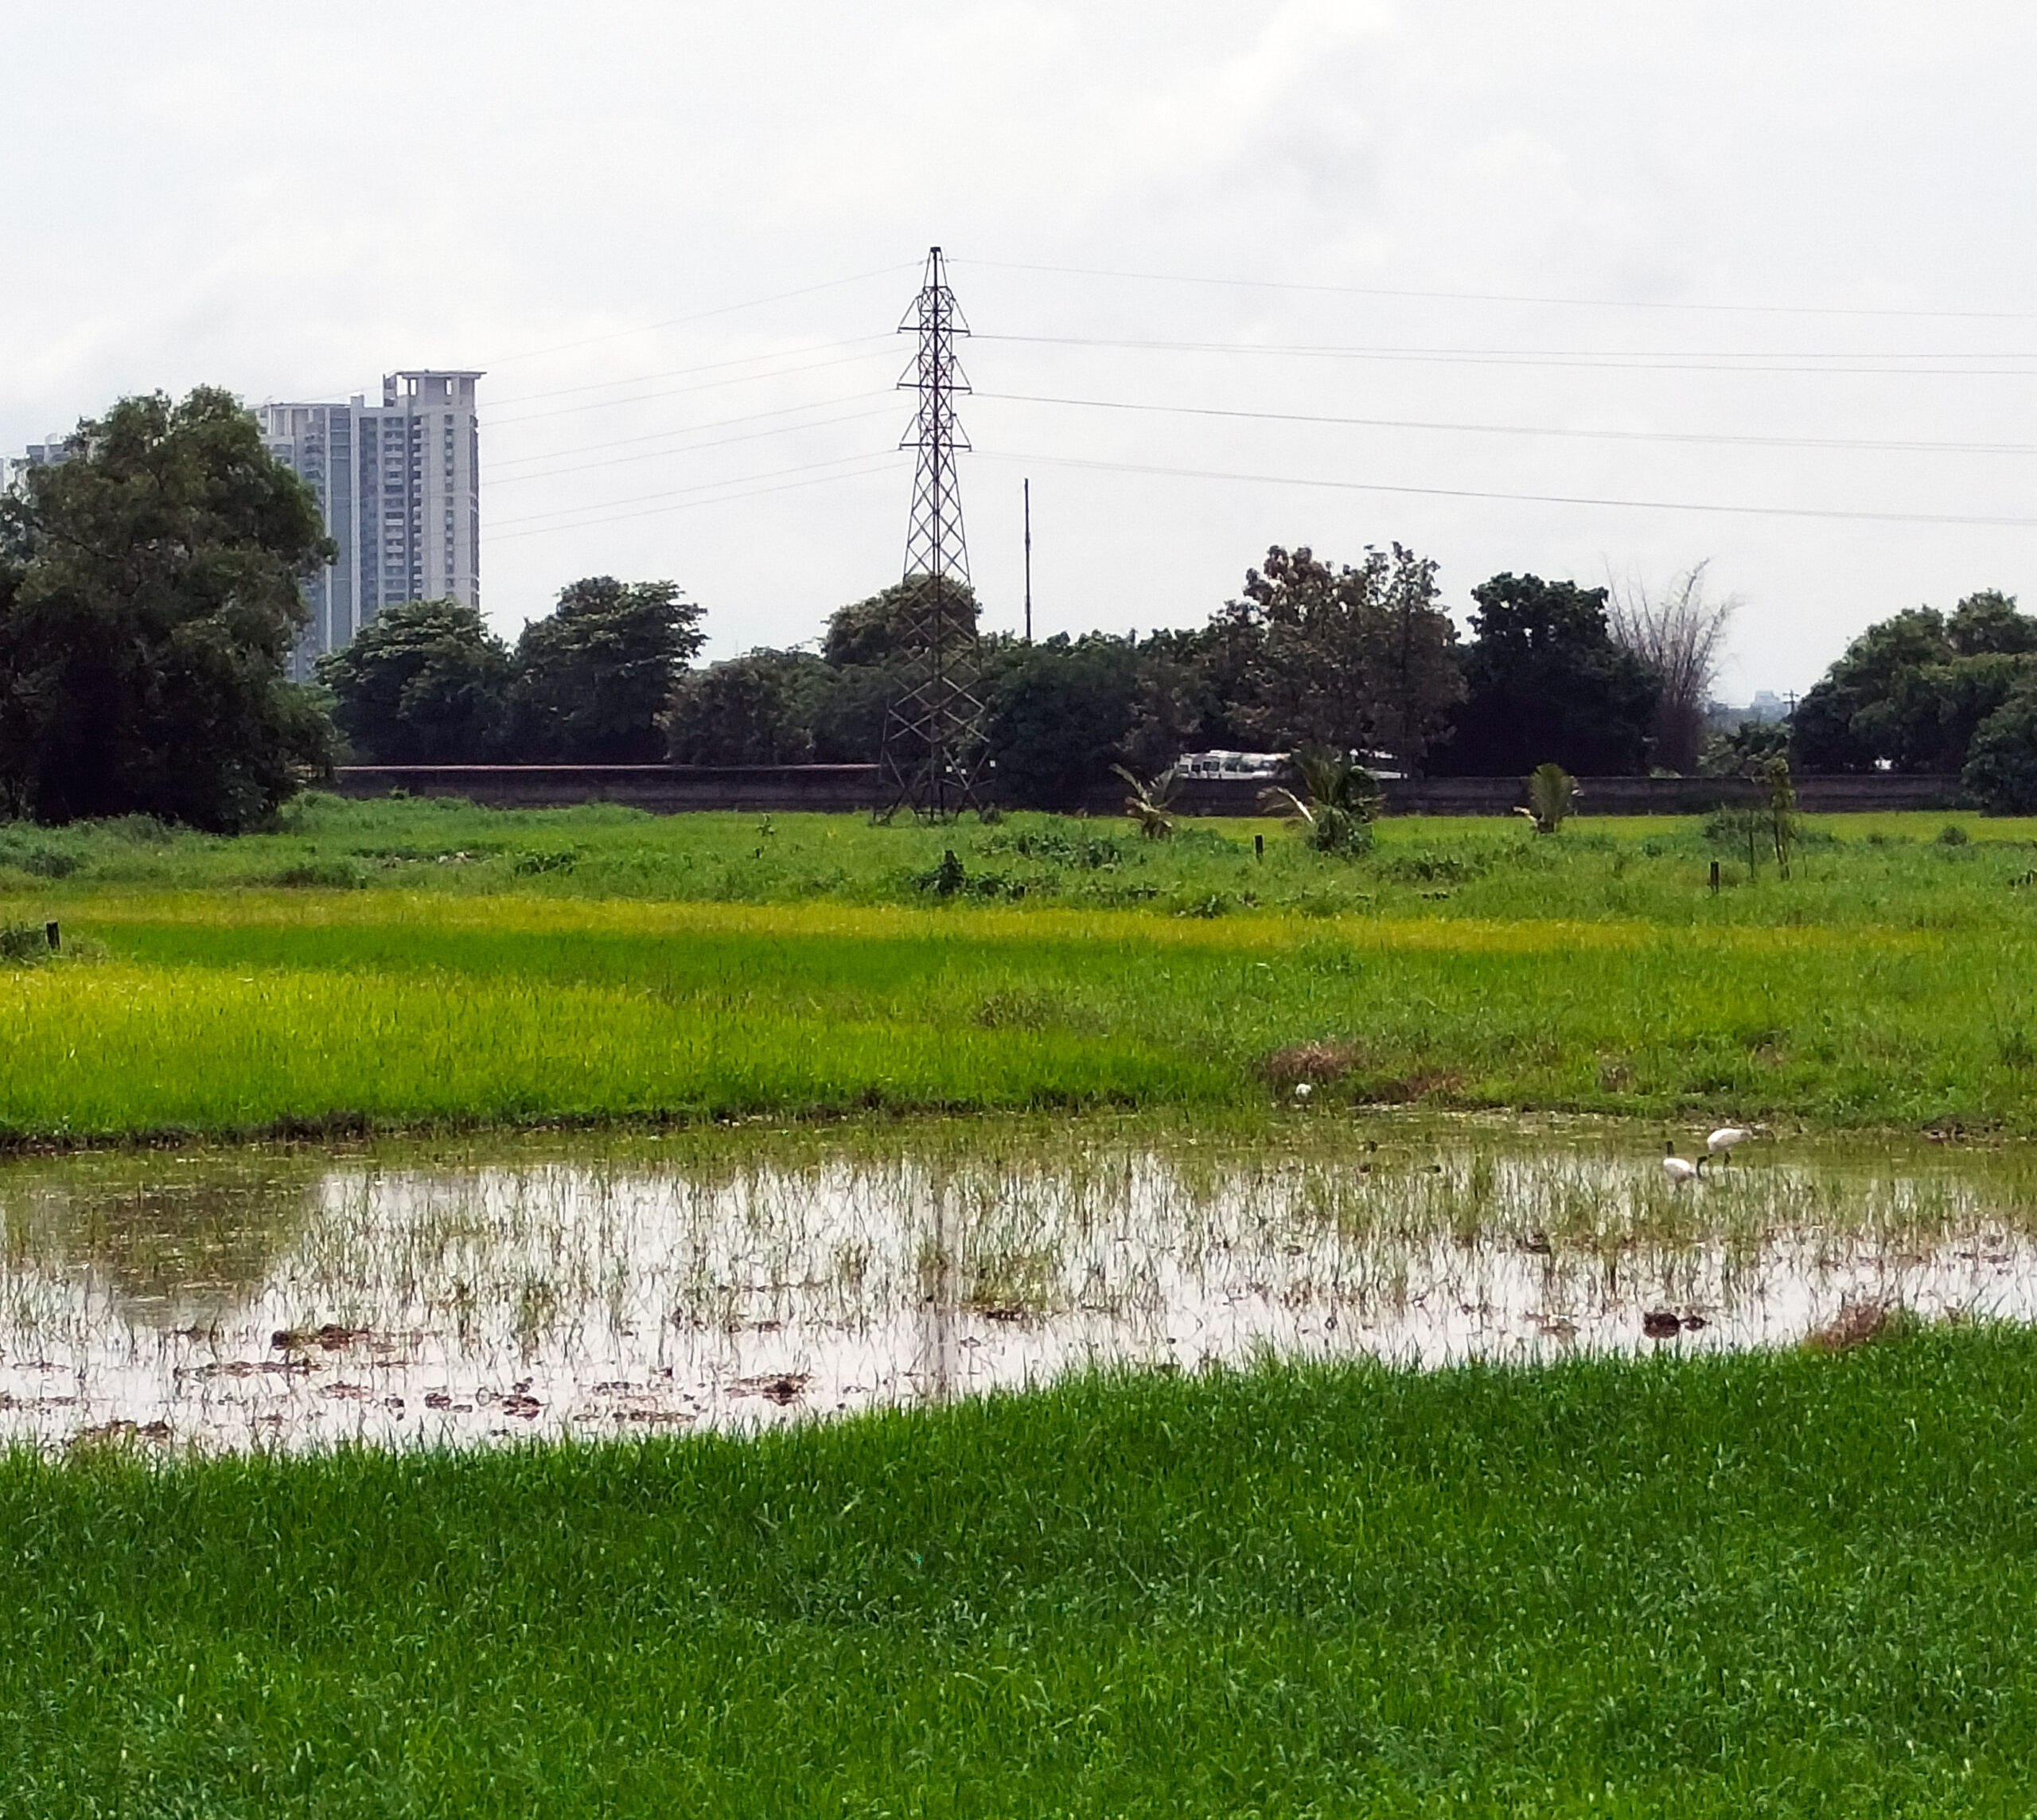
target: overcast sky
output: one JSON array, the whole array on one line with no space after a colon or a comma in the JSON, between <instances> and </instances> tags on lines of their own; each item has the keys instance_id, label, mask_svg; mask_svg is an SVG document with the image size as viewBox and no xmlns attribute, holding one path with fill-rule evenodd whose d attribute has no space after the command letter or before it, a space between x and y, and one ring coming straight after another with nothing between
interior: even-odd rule
<instances>
[{"instance_id":1,"label":"overcast sky","mask_svg":"<svg viewBox=\"0 0 2037 1820\"><path fill-rule=\"evenodd\" d=\"M509 634L578 575L675 578L707 606L714 654L814 637L828 610L896 579L909 494L900 322L937 241L972 328L964 490L973 567L991 625L1018 623L1021 479L1033 481L1036 631L1199 622L1273 542L1342 559L1396 540L1437 559L1451 607L1497 570L1661 583L1699 559L1743 605L1724 693L1804 688L1869 620L1992 585L2037 599L2037 238L2031 232L2037 10L2025 5L1440 0L886 4L356 0L345 6L0 0L0 448L14 449L132 392L222 384L250 399L343 397L400 366L483 367L483 606Z\"/></svg>"}]
</instances>

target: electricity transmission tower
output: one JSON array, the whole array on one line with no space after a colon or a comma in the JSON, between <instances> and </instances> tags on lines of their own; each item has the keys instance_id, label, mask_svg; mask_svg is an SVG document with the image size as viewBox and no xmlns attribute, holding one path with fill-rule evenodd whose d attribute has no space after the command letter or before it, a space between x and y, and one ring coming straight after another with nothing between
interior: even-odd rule
<instances>
[{"instance_id":1,"label":"electricity transmission tower","mask_svg":"<svg viewBox=\"0 0 2037 1820\"><path fill-rule=\"evenodd\" d=\"M919 394L914 424L899 446L917 449L914 495L903 576L908 598L905 688L888 711L879 758L886 816L905 806L926 820L946 820L965 808L981 810L975 775L984 745L976 612L957 482L956 456L970 446L955 416L954 397L971 389L956 354L955 339L970 332L946 281L941 251L929 250L922 289L899 329L917 337L916 357L898 384Z\"/></svg>"}]
</instances>

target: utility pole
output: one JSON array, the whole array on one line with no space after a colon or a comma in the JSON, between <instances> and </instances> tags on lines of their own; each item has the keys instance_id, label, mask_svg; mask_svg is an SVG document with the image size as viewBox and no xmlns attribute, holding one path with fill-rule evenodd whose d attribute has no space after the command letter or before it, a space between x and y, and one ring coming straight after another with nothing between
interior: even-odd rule
<instances>
[{"instance_id":1,"label":"utility pole","mask_svg":"<svg viewBox=\"0 0 2037 1820\"><path fill-rule=\"evenodd\" d=\"M1031 561L1032 544L1030 516L1030 477L1022 481L1024 508L1024 633L1026 642L1030 645L1033 637L1032 618Z\"/></svg>"},{"instance_id":2,"label":"utility pole","mask_svg":"<svg viewBox=\"0 0 2037 1820\"><path fill-rule=\"evenodd\" d=\"M983 749L977 628L957 482L956 456L970 446L955 416L954 397L971 389L955 353L954 339L969 332L946 281L941 249L929 249L922 289L899 329L917 335L916 357L898 384L919 394L913 424L899 446L917 450L913 502L902 580L909 593L906 687L888 710L879 760L887 816L906 806L927 820L947 820L964 808L981 809L974 776Z\"/></svg>"}]
</instances>

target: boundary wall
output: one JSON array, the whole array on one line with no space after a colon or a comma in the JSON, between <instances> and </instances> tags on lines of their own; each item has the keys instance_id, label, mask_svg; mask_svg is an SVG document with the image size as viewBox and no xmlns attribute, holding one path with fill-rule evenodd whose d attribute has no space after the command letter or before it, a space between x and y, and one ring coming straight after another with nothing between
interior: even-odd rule
<instances>
[{"instance_id":1,"label":"boundary wall","mask_svg":"<svg viewBox=\"0 0 2037 1820\"><path fill-rule=\"evenodd\" d=\"M867 813L880 801L878 766L855 765L721 767L518 765L341 766L333 786L344 797L373 799L399 792L416 797L463 797L486 806L526 808L607 802L664 814L692 810ZM1957 776L1866 773L1802 775L1795 779L1799 809L1809 813L1952 809L1967 805ZM1759 786L1732 778L1611 777L1579 780L1577 815L1676 815L1706 813L1723 804L1759 800ZM1510 777L1387 780L1383 785L1386 813L1503 816L1526 801L1525 780ZM1248 816L1273 813L1260 807L1259 779L1184 779L1172 799L1176 812L1193 816ZM1092 792L1082 806L1091 815L1121 813L1124 789L1115 783Z\"/></svg>"}]
</instances>

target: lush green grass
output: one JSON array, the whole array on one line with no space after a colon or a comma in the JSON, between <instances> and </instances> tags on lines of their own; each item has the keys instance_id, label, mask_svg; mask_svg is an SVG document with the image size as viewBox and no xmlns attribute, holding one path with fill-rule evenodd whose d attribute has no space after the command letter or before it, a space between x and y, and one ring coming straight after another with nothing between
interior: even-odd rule
<instances>
[{"instance_id":1,"label":"lush green grass","mask_svg":"<svg viewBox=\"0 0 2037 1820\"><path fill-rule=\"evenodd\" d=\"M547 1814L1131 1815L2026 1814L2037 1779L2037 1338L1971 1329L1918 1334L1835 1358L1802 1354L1402 1375L1361 1366L1065 1383L1045 1393L766 1435L617 1447L140 1463L119 1456L0 1464L0 1807L35 1815Z\"/></svg>"},{"instance_id":2,"label":"lush green grass","mask_svg":"<svg viewBox=\"0 0 2037 1820\"><path fill-rule=\"evenodd\" d=\"M1877 1123L2037 1125L2037 890L2030 828L1974 820L1966 843L1938 842L1939 816L1828 824L1791 878L1707 883L1715 850L1697 821L1583 824L1546 840L1515 824L1388 822L1373 854L1356 863L1318 856L1272 826L1225 824L1143 844L1114 824L1019 816L994 827L874 828L856 819L650 818L603 809L520 816L438 804L310 805L296 832L228 843L123 824L57 832L0 828L0 849L43 868L0 876L0 922L60 918L82 958L0 968L0 1130L20 1134L258 1129L279 1123L524 1120L833 1109L1263 1103L1302 1070L1323 1081L1315 1106L1353 1097ZM996 891L943 899L921 884L946 844ZM574 863L517 871L543 843Z\"/></svg>"},{"instance_id":3,"label":"lush green grass","mask_svg":"<svg viewBox=\"0 0 2037 1820\"><path fill-rule=\"evenodd\" d=\"M642 898L694 902L928 904L944 850L953 848L964 869L960 898L1205 915L1252 911L1577 917L1642 915L1651 920L1874 920L1926 904L1932 916L1985 914L2012 880L2037 867L2037 819L1995 820L1965 813L1812 818L1797 877L1783 891L1768 867L1747 881L1744 847L1687 817L1584 818L1540 840L1520 820L1409 816L1381 822L1373 855L1356 863L1316 855L1272 820L1191 822L1171 842L1142 842L1125 820L1015 815L993 825L873 827L859 816L695 814L660 817L605 805L550 811L496 811L447 800L349 801L312 795L290 808L279 832L230 839L166 830L143 818L55 830L0 824L0 916L10 900L56 904L126 890L359 889L411 893ZM1702 906L1712 859L1720 859L1725 889L1718 902ZM1947 827L1968 836L1961 847L1938 842ZM1253 835L1265 837L1264 859L1254 857Z\"/></svg>"}]
</instances>

